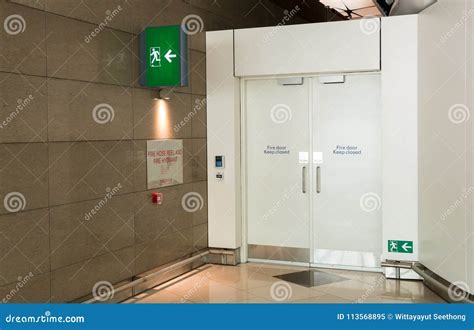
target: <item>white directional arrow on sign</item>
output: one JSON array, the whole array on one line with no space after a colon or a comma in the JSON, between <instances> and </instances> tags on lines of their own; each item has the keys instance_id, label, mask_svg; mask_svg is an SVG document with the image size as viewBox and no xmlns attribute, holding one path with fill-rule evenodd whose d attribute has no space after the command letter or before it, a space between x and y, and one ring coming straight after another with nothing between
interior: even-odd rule
<instances>
[{"instance_id":1,"label":"white directional arrow on sign","mask_svg":"<svg viewBox=\"0 0 474 330\"><path fill-rule=\"evenodd\" d=\"M169 49L165 56L166 60L170 63L172 63L172 58L176 58L176 54L172 54L172 51L173 50Z\"/></svg>"},{"instance_id":2,"label":"white directional arrow on sign","mask_svg":"<svg viewBox=\"0 0 474 330\"><path fill-rule=\"evenodd\" d=\"M412 248L408 243L404 243L402 246L402 248L405 250L403 251L407 251Z\"/></svg>"}]
</instances>

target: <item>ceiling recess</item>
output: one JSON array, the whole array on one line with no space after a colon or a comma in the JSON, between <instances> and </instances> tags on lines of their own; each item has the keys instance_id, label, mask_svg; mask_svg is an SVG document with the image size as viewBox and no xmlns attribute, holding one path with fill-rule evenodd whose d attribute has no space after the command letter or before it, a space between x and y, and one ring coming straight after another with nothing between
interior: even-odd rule
<instances>
[{"instance_id":1,"label":"ceiling recess","mask_svg":"<svg viewBox=\"0 0 474 330\"><path fill-rule=\"evenodd\" d=\"M354 19L371 16L391 16L416 14L422 11L436 2L438 0L320 0L321 3L340 13L342 15L347 19Z\"/></svg>"},{"instance_id":2,"label":"ceiling recess","mask_svg":"<svg viewBox=\"0 0 474 330\"><path fill-rule=\"evenodd\" d=\"M376 5L377 5L382 13L386 16L392 16L403 15L416 14L422 11L433 4L437 2L437 0L375 0Z\"/></svg>"}]
</instances>

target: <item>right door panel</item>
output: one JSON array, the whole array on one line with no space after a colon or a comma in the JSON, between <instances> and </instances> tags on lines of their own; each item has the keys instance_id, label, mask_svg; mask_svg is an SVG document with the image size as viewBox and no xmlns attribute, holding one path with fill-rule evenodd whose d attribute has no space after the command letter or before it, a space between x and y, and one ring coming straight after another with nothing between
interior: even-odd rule
<instances>
[{"instance_id":1,"label":"right door panel","mask_svg":"<svg viewBox=\"0 0 474 330\"><path fill-rule=\"evenodd\" d=\"M382 245L381 186L381 88L380 75L376 74L346 75L344 83L330 84L321 83L316 77L313 86L313 176L314 180L313 191L313 241L312 263L316 265L369 268L379 268Z\"/></svg>"}]
</instances>

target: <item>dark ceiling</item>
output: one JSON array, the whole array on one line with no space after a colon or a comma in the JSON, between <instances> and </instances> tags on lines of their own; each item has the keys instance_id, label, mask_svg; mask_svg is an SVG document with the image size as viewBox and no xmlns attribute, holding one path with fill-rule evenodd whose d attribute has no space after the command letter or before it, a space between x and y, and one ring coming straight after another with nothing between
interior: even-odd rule
<instances>
[{"instance_id":1,"label":"dark ceiling","mask_svg":"<svg viewBox=\"0 0 474 330\"><path fill-rule=\"evenodd\" d=\"M316 0L270 0L270 1L287 10L290 11L297 6L300 8L298 15L302 18L306 20L310 23L317 22L321 22L336 21L347 20L344 16L336 11L322 4Z\"/></svg>"}]
</instances>

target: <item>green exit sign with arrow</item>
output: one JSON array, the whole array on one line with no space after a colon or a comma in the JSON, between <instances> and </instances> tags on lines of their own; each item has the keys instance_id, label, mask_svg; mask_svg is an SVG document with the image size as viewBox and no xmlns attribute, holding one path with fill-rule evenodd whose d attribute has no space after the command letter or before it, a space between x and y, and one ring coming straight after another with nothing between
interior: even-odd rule
<instances>
[{"instance_id":1,"label":"green exit sign with arrow","mask_svg":"<svg viewBox=\"0 0 474 330\"><path fill-rule=\"evenodd\" d=\"M390 240L388 240L388 241L388 252L395 253L413 253L413 241Z\"/></svg>"},{"instance_id":2,"label":"green exit sign with arrow","mask_svg":"<svg viewBox=\"0 0 474 330\"><path fill-rule=\"evenodd\" d=\"M139 36L140 42L140 85L148 87L161 87L184 86L188 84L187 42L187 36L179 24L174 26L147 27Z\"/></svg>"}]
</instances>

